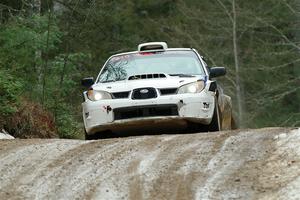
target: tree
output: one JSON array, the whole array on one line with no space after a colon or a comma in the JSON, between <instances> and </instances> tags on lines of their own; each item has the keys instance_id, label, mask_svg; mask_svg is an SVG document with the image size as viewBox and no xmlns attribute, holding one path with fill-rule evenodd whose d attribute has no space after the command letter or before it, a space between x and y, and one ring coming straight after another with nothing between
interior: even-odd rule
<instances>
[{"instance_id":1,"label":"tree","mask_svg":"<svg viewBox=\"0 0 300 200\"><path fill-rule=\"evenodd\" d=\"M299 84L300 73L299 68L299 2L295 0L268 0L264 1L254 0L250 1L234 0L225 1L221 0L205 0L201 1L187 0L125 0L121 2L105 0L101 1L83 0L70 1L66 0L8 0L0 2L0 74L8 74L8 80L18 83L22 90L21 98L25 98L37 104L43 103L47 113L53 114L57 128L63 137L70 137L80 132L81 120L80 104L81 100L80 92L82 88L77 83L83 77L97 74L105 61L110 55L120 52L135 50L139 43L154 41L166 41L170 47L192 47L198 49L205 58L209 66L226 66L228 75L220 79L220 83L233 100L233 106L242 123L247 127L279 126L299 126L299 103L300 99ZM0 105L8 105L18 110L17 99L3 97L0 101ZM15 88L9 82L1 79L4 86Z\"/></svg>"}]
</instances>

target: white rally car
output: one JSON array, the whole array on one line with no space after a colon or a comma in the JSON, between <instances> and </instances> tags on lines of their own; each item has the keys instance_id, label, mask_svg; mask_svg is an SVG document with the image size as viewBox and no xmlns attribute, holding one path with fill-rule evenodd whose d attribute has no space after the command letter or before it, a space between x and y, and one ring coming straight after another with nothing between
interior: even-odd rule
<instances>
[{"instance_id":1,"label":"white rally car","mask_svg":"<svg viewBox=\"0 0 300 200\"><path fill-rule=\"evenodd\" d=\"M82 80L82 84L89 89L83 93L84 97L84 102L82 103L83 113L83 118L86 135L86 139L92 139L109 131L119 131L141 127L155 128L169 124L189 127L190 124L197 125L209 131L218 131L222 129L230 129L231 125L232 115L231 100L229 96L223 94L222 90L212 78L225 75L226 71L224 67L218 67L208 68L205 62L195 49L187 48L168 48L167 44L163 42L153 42L138 45L138 51L123 53L111 56L106 62L102 68L96 80L92 78L86 78Z\"/></svg>"}]
</instances>

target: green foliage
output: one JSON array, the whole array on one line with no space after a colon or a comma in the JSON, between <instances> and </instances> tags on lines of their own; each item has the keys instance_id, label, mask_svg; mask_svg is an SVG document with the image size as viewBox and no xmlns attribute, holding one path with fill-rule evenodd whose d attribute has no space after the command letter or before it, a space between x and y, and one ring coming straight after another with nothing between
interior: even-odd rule
<instances>
[{"instance_id":1,"label":"green foliage","mask_svg":"<svg viewBox=\"0 0 300 200\"><path fill-rule=\"evenodd\" d=\"M48 73L47 79L46 92L46 99L45 104L48 109L51 110L55 117L56 122L60 136L66 138L78 138L82 134L81 123L81 117L79 120L77 116L80 112L80 107L79 109L81 99L78 91L81 89L78 83L79 83L82 76L80 72L80 63L89 58L89 56L81 53L75 53L73 54L61 54L57 56L53 59L49 65L50 69Z\"/></svg>"},{"instance_id":2,"label":"green foliage","mask_svg":"<svg viewBox=\"0 0 300 200\"><path fill-rule=\"evenodd\" d=\"M0 67L1 71L0 76L1 92L0 105L3 115L12 114L18 110L17 104L20 97L20 90L23 89L22 96L43 104L44 109L51 111L55 117L57 129L61 137L66 137L68 138L77 137L78 132L79 120L72 114L78 112L78 108L72 105L78 105L80 101L70 97L78 95L79 88L78 83L81 77L79 70L81 66L80 62L90 58L86 54L80 53L66 53L61 51L62 39L63 34L57 25L55 17L51 13L43 16L37 15L26 17L17 16L10 19L0 30ZM18 130L13 131L18 133Z\"/></svg>"},{"instance_id":3,"label":"green foliage","mask_svg":"<svg viewBox=\"0 0 300 200\"><path fill-rule=\"evenodd\" d=\"M0 111L1 109L0 118L2 118L6 117L17 111L17 108L20 102L20 97L22 86L21 82L16 79L12 76L10 75L8 71L0 69Z\"/></svg>"},{"instance_id":4,"label":"green foliage","mask_svg":"<svg viewBox=\"0 0 300 200\"><path fill-rule=\"evenodd\" d=\"M82 138L83 134L82 136L83 131L82 126L74 116L74 110L72 110L68 104L64 103L60 103L56 105L55 109L56 119L55 117L56 124L58 128L58 131L60 135L60 137L65 138Z\"/></svg>"},{"instance_id":5,"label":"green foliage","mask_svg":"<svg viewBox=\"0 0 300 200\"><path fill-rule=\"evenodd\" d=\"M38 85L43 71L43 67L44 63L42 54L49 54L58 49L58 45L60 42L61 33L58 31L58 27L53 23L51 25L51 31L49 35L48 46L47 45L47 29L48 17L35 15L28 18L17 17L13 18L5 25L3 27L0 32L0 66L5 69L10 71L11 74L23 80L27 88L34 90L41 89ZM32 76L23 76L28 74ZM37 93L42 91L34 91Z\"/></svg>"},{"instance_id":6,"label":"green foliage","mask_svg":"<svg viewBox=\"0 0 300 200\"><path fill-rule=\"evenodd\" d=\"M170 47L195 47L205 57L210 66L217 65L227 67L227 76L221 79L226 93L233 98L235 109L236 95L236 89L233 45L232 18L232 1L216 1L206 0L200 1L188 0L184 1L172 0L125 0L121 2L108 0L98 1L86 1L82 0L74 1L49 1L13 0L4 2L8 7L0 8L2 12L0 28L0 102L1 116L12 114L19 110L18 103L21 97L25 97L38 104L42 104L43 109L53 114L54 121L60 137L73 138L80 138L82 126L81 111L81 93L82 89L79 85L80 79L86 76L96 76L104 62L110 55L121 52L135 50L138 43L153 41L167 41ZM299 126L300 121L299 60L299 43L300 39L299 16L299 4L297 0L236 1L237 31L238 54L243 101L244 105L245 119L244 123L249 127L278 126ZM41 3L43 7L39 8L37 2ZM55 3L56 11L52 8Z\"/></svg>"}]
</instances>

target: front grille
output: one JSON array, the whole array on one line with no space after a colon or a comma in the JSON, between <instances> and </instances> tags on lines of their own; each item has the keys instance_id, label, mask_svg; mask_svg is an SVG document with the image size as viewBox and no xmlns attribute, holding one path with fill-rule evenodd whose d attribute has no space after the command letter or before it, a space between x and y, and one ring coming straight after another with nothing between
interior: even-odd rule
<instances>
[{"instance_id":1,"label":"front grille","mask_svg":"<svg viewBox=\"0 0 300 200\"><path fill-rule=\"evenodd\" d=\"M162 88L164 89L159 89L161 95L169 95L176 94L177 90L177 88Z\"/></svg>"},{"instance_id":2,"label":"front grille","mask_svg":"<svg viewBox=\"0 0 300 200\"><path fill-rule=\"evenodd\" d=\"M113 99L117 99L128 98L129 97L129 93L131 92L126 91L128 92L120 92L112 93L112 95Z\"/></svg>"},{"instance_id":3,"label":"front grille","mask_svg":"<svg viewBox=\"0 0 300 200\"><path fill-rule=\"evenodd\" d=\"M157 93L155 88L141 88L133 90L132 95L132 99L136 100L137 99L148 99L155 98L157 97Z\"/></svg>"},{"instance_id":4,"label":"front grille","mask_svg":"<svg viewBox=\"0 0 300 200\"><path fill-rule=\"evenodd\" d=\"M114 114L114 119L117 120L127 119L136 118L150 117L167 116L178 116L178 108L176 104L175 105L171 104L167 104L167 105L144 106L129 107L121 108L117 108L113 110Z\"/></svg>"}]
</instances>

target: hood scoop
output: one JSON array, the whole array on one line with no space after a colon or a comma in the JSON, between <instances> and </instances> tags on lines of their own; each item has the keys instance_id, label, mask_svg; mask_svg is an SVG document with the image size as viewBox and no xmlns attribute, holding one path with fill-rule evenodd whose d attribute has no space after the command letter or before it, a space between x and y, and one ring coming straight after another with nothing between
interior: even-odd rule
<instances>
[{"instance_id":1,"label":"hood scoop","mask_svg":"<svg viewBox=\"0 0 300 200\"><path fill-rule=\"evenodd\" d=\"M134 75L129 77L128 80L134 80L145 79L149 79L162 78L166 78L166 75L165 74L161 74L157 73L155 74L148 74Z\"/></svg>"}]
</instances>

